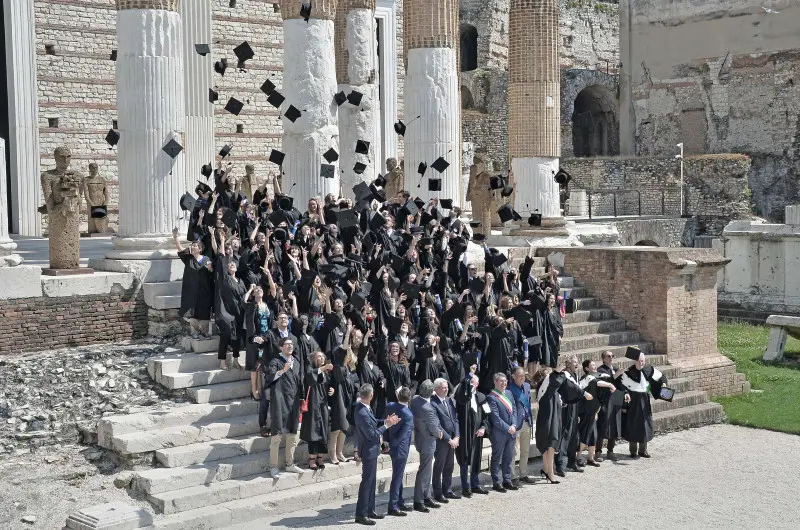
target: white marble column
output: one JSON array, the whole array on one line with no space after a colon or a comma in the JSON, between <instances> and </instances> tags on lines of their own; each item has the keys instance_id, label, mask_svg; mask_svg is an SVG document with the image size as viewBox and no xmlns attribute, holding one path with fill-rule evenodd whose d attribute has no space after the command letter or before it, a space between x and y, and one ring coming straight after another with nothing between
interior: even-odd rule
<instances>
[{"instance_id":1,"label":"white marble column","mask_svg":"<svg viewBox=\"0 0 800 530\"><path fill-rule=\"evenodd\" d=\"M118 37L118 58L116 64L117 98L120 138L118 157L120 217L119 236L113 240L118 251L155 251L159 249L172 249L171 232L180 214L179 199L185 188L184 164L185 154L181 152L174 160L161 149L173 138L186 147L184 136L185 113L182 28L177 0L118 0L117 33Z\"/></svg>"},{"instance_id":2,"label":"white marble column","mask_svg":"<svg viewBox=\"0 0 800 530\"><path fill-rule=\"evenodd\" d=\"M284 33L284 65L282 94L287 98L281 107L282 116L291 105L302 111L302 116L293 123L283 115L283 150L286 156L283 164L284 178L282 189L288 193L290 189L298 208L304 209L309 198L339 193L339 176L329 180L320 176L320 165L325 162L322 155L331 147L340 153L337 107L333 98L337 90L334 54L334 17L336 6L335 0L325 0L313 3L311 17L307 23L299 14L301 2L283 4L281 9Z\"/></svg>"},{"instance_id":3,"label":"white marble column","mask_svg":"<svg viewBox=\"0 0 800 530\"><path fill-rule=\"evenodd\" d=\"M0 267L14 265L18 265L22 262L22 258L18 255L13 253L16 248L16 243L11 240L9 236L9 232L7 212L7 190L5 140L0 137Z\"/></svg>"},{"instance_id":4,"label":"white marble column","mask_svg":"<svg viewBox=\"0 0 800 530\"><path fill-rule=\"evenodd\" d=\"M36 45L34 7L32 1L4 1L3 6L4 12L8 91L9 135L8 155L10 159L11 181L11 226L17 233L27 236L41 236L41 218L36 209L43 203L40 180L40 155L39 138Z\"/></svg>"},{"instance_id":5,"label":"white marble column","mask_svg":"<svg viewBox=\"0 0 800 530\"><path fill-rule=\"evenodd\" d=\"M204 164L213 163L215 155L214 116L214 105L208 101L209 88L213 88L213 58L209 56L202 57L195 50L195 44L209 44L213 51L212 22L212 11L211 0L189 0L181 2L180 11L183 30L184 74L186 104L185 108L186 114L185 172L186 190L193 190L200 175L200 169Z\"/></svg>"},{"instance_id":6,"label":"white marble column","mask_svg":"<svg viewBox=\"0 0 800 530\"><path fill-rule=\"evenodd\" d=\"M462 214L463 216L470 217L472 212L471 202L466 200L467 191L471 167L473 163L474 155L474 144L471 142L462 142L461 158L460 162L461 166L461 182L460 180L461 196L464 198L461 204Z\"/></svg>"},{"instance_id":7,"label":"white marble column","mask_svg":"<svg viewBox=\"0 0 800 530\"><path fill-rule=\"evenodd\" d=\"M465 200L460 188L461 168L459 79L457 62L459 36L458 23L458 3L453 0L411 0L404 7L404 27L406 54L406 75L404 87L404 115L408 117L422 116L408 127L405 136L405 162L406 186L410 192L426 200L435 197L454 200L455 205L462 206ZM442 174L429 166L419 188L415 187L418 180L417 168L421 162L431 165L441 155L451 164ZM428 192L428 178L442 178L442 188L440 192Z\"/></svg>"},{"instance_id":8,"label":"white marble column","mask_svg":"<svg viewBox=\"0 0 800 530\"><path fill-rule=\"evenodd\" d=\"M371 182L376 178L384 161L380 160L381 152L380 109L376 39L375 0L338 0L334 29L336 42L336 62L338 90L348 94L355 90L363 94L362 102L357 106L345 103L338 108L339 137L341 148L340 170L343 190L347 196L357 182ZM369 155L355 154L356 140L370 141ZM356 174L352 169L358 161L367 166L362 174Z\"/></svg>"}]
</instances>

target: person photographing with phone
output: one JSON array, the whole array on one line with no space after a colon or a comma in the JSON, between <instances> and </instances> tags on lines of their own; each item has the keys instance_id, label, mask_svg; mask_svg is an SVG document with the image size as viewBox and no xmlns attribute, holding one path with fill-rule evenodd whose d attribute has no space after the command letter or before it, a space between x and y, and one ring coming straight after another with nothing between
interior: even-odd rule
<instances>
[{"instance_id":1,"label":"person photographing with phone","mask_svg":"<svg viewBox=\"0 0 800 530\"><path fill-rule=\"evenodd\" d=\"M302 397L302 376L300 364L293 356L294 343L292 338L282 338L279 343L279 354L269 360L264 376L264 384L269 387L270 395L271 422L270 459L271 468L270 473L273 478L277 478L280 474L279 465L279 454L281 441L285 442L285 471L302 474L303 470L294 463L294 455L296 446L300 407L300 401Z\"/></svg>"}]
</instances>

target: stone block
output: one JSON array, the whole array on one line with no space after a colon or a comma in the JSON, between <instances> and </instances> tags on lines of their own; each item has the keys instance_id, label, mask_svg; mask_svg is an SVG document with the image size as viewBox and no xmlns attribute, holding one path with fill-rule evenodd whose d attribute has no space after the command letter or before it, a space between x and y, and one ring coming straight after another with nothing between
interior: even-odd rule
<instances>
[{"instance_id":1,"label":"stone block","mask_svg":"<svg viewBox=\"0 0 800 530\"><path fill-rule=\"evenodd\" d=\"M138 508L121 502L113 502L82 509L68 517L66 527L73 530L132 530L153 524L153 514L142 508Z\"/></svg>"},{"instance_id":2,"label":"stone block","mask_svg":"<svg viewBox=\"0 0 800 530\"><path fill-rule=\"evenodd\" d=\"M788 333L786 328L773 325L770 330L768 344L764 352L763 357L763 361L780 361L783 359Z\"/></svg>"},{"instance_id":3,"label":"stone block","mask_svg":"<svg viewBox=\"0 0 800 530\"><path fill-rule=\"evenodd\" d=\"M181 280L183 275L184 265L180 260L174 259L119 259L93 258L89 260L89 266L97 271L121 272L133 274L137 279L143 283L170 282Z\"/></svg>"},{"instance_id":4,"label":"stone block","mask_svg":"<svg viewBox=\"0 0 800 530\"><path fill-rule=\"evenodd\" d=\"M96 272L94 274L78 276L52 277L43 276L41 280L43 295L49 297L69 297L83 295L101 295L111 293L115 291L130 289L134 284L135 279L134 275L126 273Z\"/></svg>"},{"instance_id":5,"label":"stone block","mask_svg":"<svg viewBox=\"0 0 800 530\"><path fill-rule=\"evenodd\" d=\"M800 225L800 205L790 205L785 207L785 223L788 225Z\"/></svg>"},{"instance_id":6,"label":"stone block","mask_svg":"<svg viewBox=\"0 0 800 530\"><path fill-rule=\"evenodd\" d=\"M42 291L41 268L33 266L27 266L23 265L14 267L0 267L0 300L23 298L38 297L42 296Z\"/></svg>"}]
</instances>

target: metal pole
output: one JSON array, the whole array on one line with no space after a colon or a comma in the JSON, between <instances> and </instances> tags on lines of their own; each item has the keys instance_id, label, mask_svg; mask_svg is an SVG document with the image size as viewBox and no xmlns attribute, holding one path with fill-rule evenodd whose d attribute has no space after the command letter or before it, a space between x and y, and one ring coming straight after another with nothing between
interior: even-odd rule
<instances>
[{"instance_id":1,"label":"metal pole","mask_svg":"<svg viewBox=\"0 0 800 530\"><path fill-rule=\"evenodd\" d=\"M616 192L612 192L613 202L613 215L616 219L617 215L617 196Z\"/></svg>"},{"instance_id":2,"label":"metal pole","mask_svg":"<svg viewBox=\"0 0 800 530\"><path fill-rule=\"evenodd\" d=\"M680 148L680 154L677 156L680 160L680 216L683 217L684 213L684 143L680 143L676 146Z\"/></svg>"}]
</instances>

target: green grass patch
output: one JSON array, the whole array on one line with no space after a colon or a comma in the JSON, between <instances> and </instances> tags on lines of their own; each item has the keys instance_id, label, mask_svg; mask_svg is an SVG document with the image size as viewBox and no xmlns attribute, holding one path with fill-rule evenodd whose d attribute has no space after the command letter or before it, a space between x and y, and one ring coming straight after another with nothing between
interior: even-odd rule
<instances>
[{"instance_id":1,"label":"green grass patch","mask_svg":"<svg viewBox=\"0 0 800 530\"><path fill-rule=\"evenodd\" d=\"M769 328L736 323L720 323L718 327L718 337L719 351L735 362L738 371L745 374L754 391L743 395L727 397L715 397L714 400L722 404L729 421L734 424L796 434L800 434L800 341L789 337L786 347L786 361L782 363L763 363L762 356L768 340Z\"/></svg>"}]
</instances>

